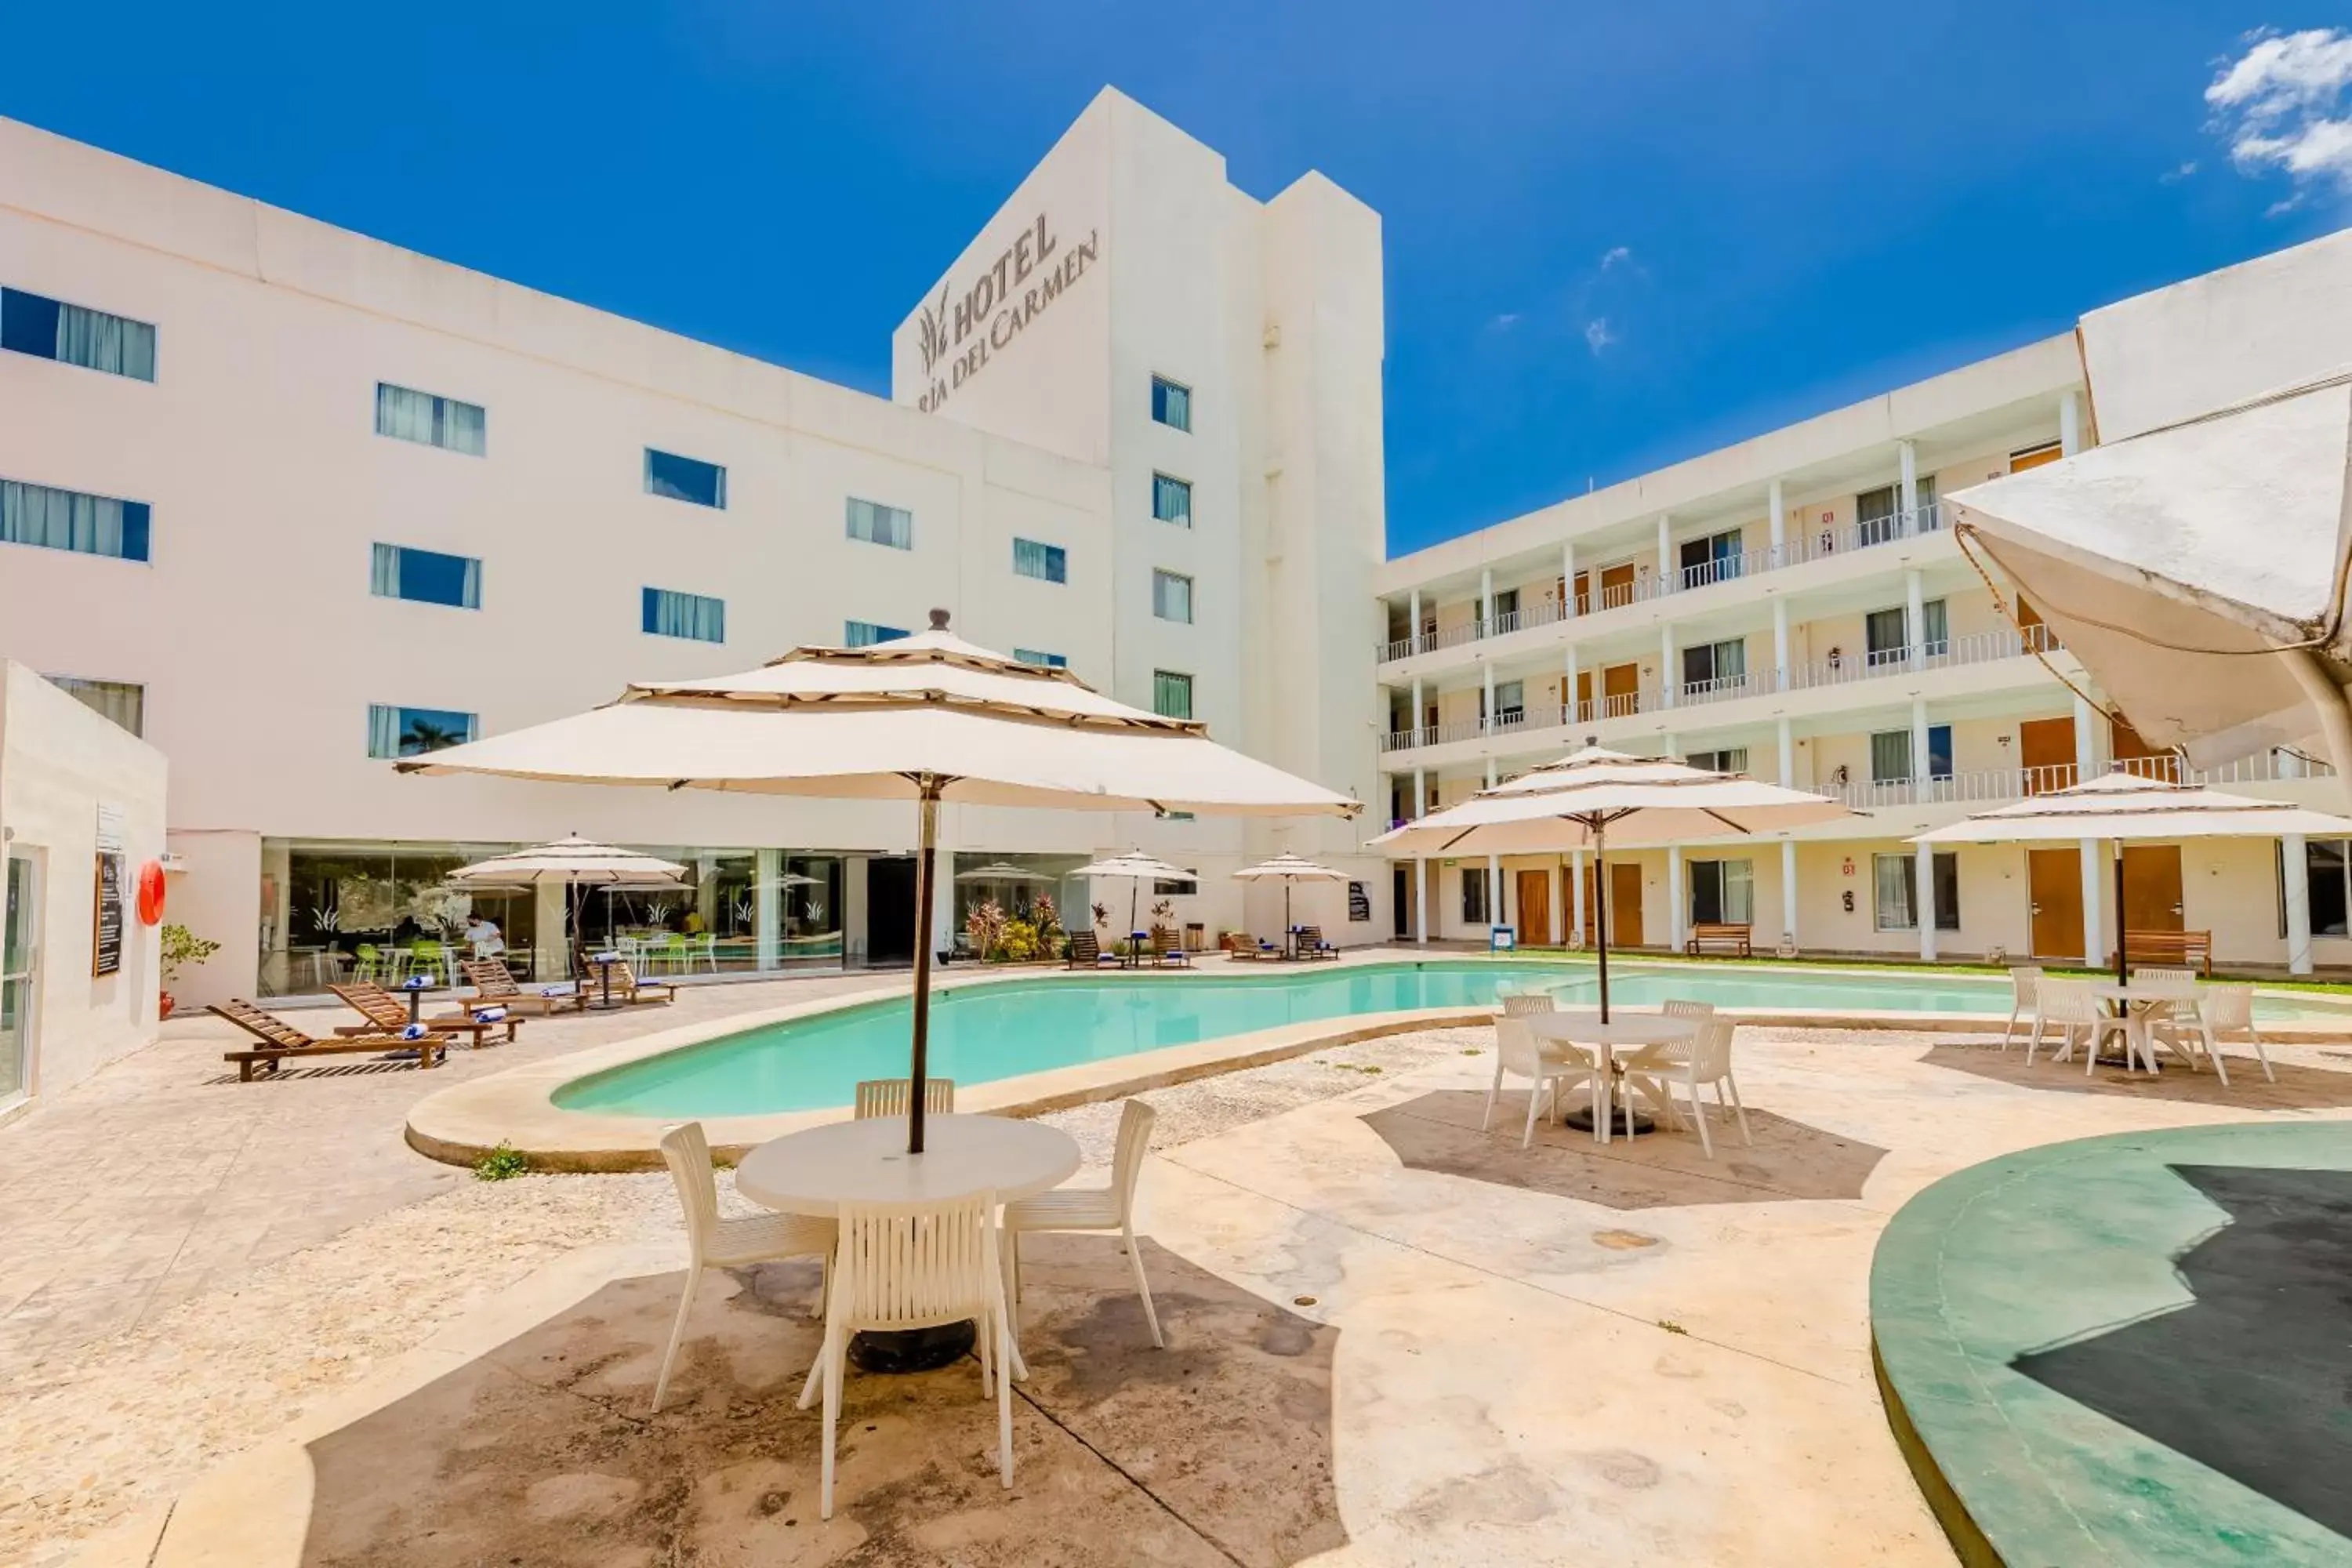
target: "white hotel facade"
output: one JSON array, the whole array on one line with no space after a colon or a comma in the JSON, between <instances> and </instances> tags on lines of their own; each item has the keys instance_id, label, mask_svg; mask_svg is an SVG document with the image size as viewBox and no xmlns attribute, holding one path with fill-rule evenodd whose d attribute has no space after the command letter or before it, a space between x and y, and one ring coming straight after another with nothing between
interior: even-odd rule
<instances>
[{"instance_id":1,"label":"white hotel facade","mask_svg":"<svg viewBox=\"0 0 2352 1568\"><path fill-rule=\"evenodd\" d=\"M1591 737L1835 792L1873 815L1783 842L1638 847L1613 884L1624 938L1664 948L1696 920L1748 919L1761 948L1927 955L2081 952L2105 886L2092 863L1995 848L1921 861L1905 836L2137 752L2067 692L2064 651L2024 647L1941 526L1937 497L2095 438L2073 340L2048 341L1394 561L1383 561L1381 237L1377 214L1313 173L1263 203L1233 187L1219 154L1106 89L897 326L887 401L462 269L11 122L0 121L0 650L140 731L168 758L172 916L226 946L177 987L183 1001L315 991L362 945L424 933L445 870L502 847L575 832L667 853L693 873L676 907L595 912L716 937L721 969L894 961L912 951L912 813L887 805L394 776L386 758L607 701L627 683L747 668L796 645L886 637L943 606L971 639L1068 667L1124 701L1201 718L1225 742L1369 803L1360 823L1253 824L949 807L943 874L1010 859L1073 903L1125 897L1064 878L1087 857L1136 844L1199 872L1198 892L1168 894L1178 923L1271 930L1281 893L1230 880L1244 861L1286 847L1343 865L1361 892L1301 888L1301 912L1338 941L1576 937L1587 899L1562 858L1388 863L1366 837ZM2212 928L2224 963L2345 963L2341 846L2298 847L2311 875L2282 879L2271 846L2135 856L2135 918ZM545 889L494 907L512 942L561 970L562 900ZM2232 774L2253 792L2316 793L2290 755Z\"/></svg>"}]
</instances>

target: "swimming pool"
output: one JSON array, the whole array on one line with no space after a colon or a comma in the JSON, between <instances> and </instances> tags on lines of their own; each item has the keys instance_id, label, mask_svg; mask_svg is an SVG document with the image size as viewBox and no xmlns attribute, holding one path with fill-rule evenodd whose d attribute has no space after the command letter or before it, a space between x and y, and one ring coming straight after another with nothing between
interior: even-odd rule
<instances>
[{"instance_id":1,"label":"swimming pool","mask_svg":"<svg viewBox=\"0 0 2352 1568\"><path fill-rule=\"evenodd\" d=\"M933 1074L969 1085L1319 1019L1410 1009L1493 1005L1499 986L1552 988L1566 1005L1592 1005L1598 995L1592 965L1456 959L1238 974L1016 979L934 994L929 1064ZM857 1079L906 1074L910 1004L899 998L796 1018L651 1057L562 1084L552 1099L563 1110L660 1117L697 1118L811 1110L846 1103ZM1943 1014L2007 1014L2011 989L2004 979L1634 965L1612 972L1612 1001L1641 1006L1675 996L1712 1001L1720 1006ZM2346 1016L2342 1008L2264 999L2263 1017Z\"/></svg>"}]
</instances>

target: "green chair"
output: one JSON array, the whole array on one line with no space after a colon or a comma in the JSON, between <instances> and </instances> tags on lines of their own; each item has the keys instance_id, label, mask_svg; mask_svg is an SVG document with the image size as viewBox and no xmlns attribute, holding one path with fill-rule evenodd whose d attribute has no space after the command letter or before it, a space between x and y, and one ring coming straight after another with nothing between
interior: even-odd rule
<instances>
[{"instance_id":1,"label":"green chair","mask_svg":"<svg viewBox=\"0 0 2352 1568\"><path fill-rule=\"evenodd\" d=\"M379 948L372 944L359 944L355 950L356 964L354 974L354 981L380 983L386 977L383 955Z\"/></svg>"}]
</instances>

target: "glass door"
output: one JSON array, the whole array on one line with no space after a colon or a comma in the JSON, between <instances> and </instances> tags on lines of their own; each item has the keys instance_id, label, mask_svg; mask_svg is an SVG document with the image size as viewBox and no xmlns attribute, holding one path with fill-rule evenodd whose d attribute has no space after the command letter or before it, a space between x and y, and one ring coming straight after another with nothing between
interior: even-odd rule
<instances>
[{"instance_id":1,"label":"glass door","mask_svg":"<svg viewBox=\"0 0 2352 1568\"><path fill-rule=\"evenodd\" d=\"M0 1105L21 1097L25 1093L32 1037L37 952L34 935L39 920L34 862L26 856L9 856L5 862L5 919L0 919Z\"/></svg>"}]
</instances>

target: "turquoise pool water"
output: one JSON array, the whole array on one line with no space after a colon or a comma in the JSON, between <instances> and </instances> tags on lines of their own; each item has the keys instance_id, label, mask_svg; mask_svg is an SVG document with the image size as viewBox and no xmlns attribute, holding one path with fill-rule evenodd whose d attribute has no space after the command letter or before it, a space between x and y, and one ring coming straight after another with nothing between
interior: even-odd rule
<instances>
[{"instance_id":1,"label":"turquoise pool water","mask_svg":"<svg viewBox=\"0 0 2352 1568\"><path fill-rule=\"evenodd\" d=\"M1493 1004L1498 986L1546 985L1571 1006L1598 1001L1592 965L1456 960L1286 971L1266 974L1016 980L940 993L933 997L929 1067L933 1074L971 1084L1313 1020L1414 1008ZM569 1110L679 1118L777 1112L841 1105L858 1079L906 1074L910 1005L898 1001L856 1006L729 1036L576 1080L557 1090L554 1102ZM1720 1006L1860 1009L1896 1012L2007 1014L2011 988L2003 979L1797 973L1693 967L1640 967L1612 971L1612 1001L1641 1006L1675 996L1712 1001ZM2345 1016L2340 1008L2264 1003L2263 1016Z\"/></svg>"}]
</instances>

